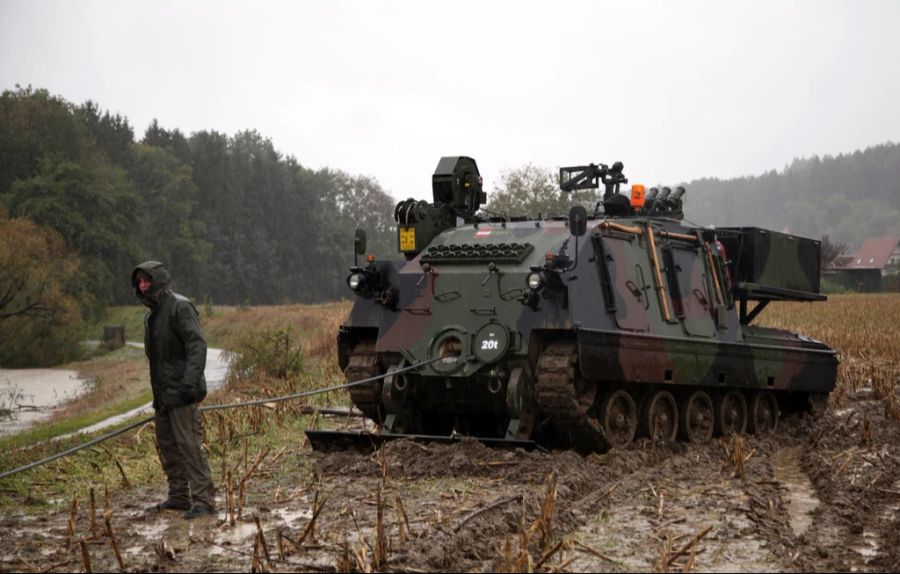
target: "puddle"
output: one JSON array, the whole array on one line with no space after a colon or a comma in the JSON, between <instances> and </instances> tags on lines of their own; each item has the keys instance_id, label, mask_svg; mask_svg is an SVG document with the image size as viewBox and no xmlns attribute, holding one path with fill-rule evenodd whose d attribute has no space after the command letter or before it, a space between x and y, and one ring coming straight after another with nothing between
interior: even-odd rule
<instances>
[{"instance_id":1,"label":"puddle","mask_svg":"<svg viewBox=\"0 0 900 574\"><path fill-rule=\"evenodd\" d=\"M900 502L898 502L887 506L883 511L881 516L882 520L892 524L897 521L898 513L900 510ZM900 492L900 479L898 479L891 485L891 490L895 492Z\"/></svg>"},{"instance_id":2,"label":"puddle","mask_svg":"<svg viewBox=\"0 0 900 574\"><path fill-rule=\"evenodd\" d=\"M283 521L285 525L288 525L299 520L308 520L312 517L312 513L310 509L300 510L295 510L288 508L281 508L273 511L273 513Z\"/></svg>"},{"instance_id":3,"label":"puddle","mask_svg":"<svg viewBox=\"0 0 900 574\"><path fill-rule=\"evenodd\" d=\"M132 531L136 536L147 539L154 540L161 538L161 536L170 526L170 521L161 521L161 522L134 527Z\"/></svg>"},{"instance_id":4,"label":"puddle","mask_svg":"<svg viewBox=\"0 0 900 574\"><path fill-rule=\"evenodd\" d=\"M870 531L864 531L862 540L859 543L853 544L850 547L864 558L868 562L873 558L877 556L879 547L877 535Z\"/></svg>"},{"instance_id":5,"label":"puddle","mask_svg":"<svg viewBox=\"0 0 900 574\"><path fill-rule=\"evenodd\" d=\"M225 545L235 545L240 543L256 533L256 527L255 523L248 523L237 523L232 527L227 525L223 526L220 535L216 536L215 543Z\"/></svg>"},{"instance_id":6,"label":"puddle","mask_svg":"<svg viewBox=\"0 0 900 574\"><path fill-rule=\"evenodd\" d=\"M870 531L864 531L863 535L861 539L848 546L862 558L862 564L851 566L850 571L857 572L867 567L878 555L879 547L878 538L876 534Z\"/></svg>"},{"instance_id":7,"label":"puddle","mask_svg":"<svg viewBox=\"0 0 900 574\"><path fill-rule=\"evenodd\" d=\"M20 526L15 529L14 534L19 537L25 536L30 537L50 538L52 535L49 527L28 527Z\"/></svg>"},{"instance_id":8,"label":"puddle","mask_svg":"<svg viewBox=\"0 0 900 574\"><path fill-rule=\"evenodd\" d=\"M813 486L809 477L799 464L804 448L799 446L782 449L776 455L774 461L774 470L775 480L782 484L787 490L785 500L791 526L795 535L799 537L809 528L812 522L812 513L820 504L819 499L815 496Z\"/></svg>"}]
</instances>

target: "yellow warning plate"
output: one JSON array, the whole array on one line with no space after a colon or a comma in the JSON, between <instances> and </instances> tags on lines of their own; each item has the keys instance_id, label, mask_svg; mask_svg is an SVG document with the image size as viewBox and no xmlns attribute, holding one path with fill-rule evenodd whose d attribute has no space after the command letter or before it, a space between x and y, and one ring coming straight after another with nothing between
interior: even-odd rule
<instances>
[{"instance_id":1,"label":"yellow warning plate","mask_svg":"<svg viewBox=\"0 0 900 574\"><path fill-rule=\"evenodd\" d=\"M399 228L399 235L400 251L415 251L415 229L411 227L409 228Z\"/></svg>"}]
</instances>

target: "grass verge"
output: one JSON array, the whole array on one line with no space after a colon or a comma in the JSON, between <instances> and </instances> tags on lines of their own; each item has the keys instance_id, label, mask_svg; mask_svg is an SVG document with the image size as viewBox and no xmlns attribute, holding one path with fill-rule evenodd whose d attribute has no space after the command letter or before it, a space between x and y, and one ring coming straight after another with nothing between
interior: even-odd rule
<instances>
[{"instance_id":1,"label":"grass verge","mask_svg":"<svg viewBox=\"0 0 900 574\"><path fill-rule=\"evenodd\" d=\"M21 448L34 444L39 443L70 433L97 423L110 417L124 413L148 403L152 400L152 394L149 390L120 402L109 404L82 414L52 422L40 424L39 426L5 437L0 438L0 451ZM109 432L107 429L102 432ZM85 441L85 437L80 437Z\"/></svg>"},{"instance_id":2,"label":"grass verge","mask_svg":"<svg viewBox=\"0 0 900 574\"><path fill-rule=\"evenodd\" d=\"M213 318L203 320L210 345L241 352L242 345L254 345L267 340L267 331L274 331L287 350L298 353L297 370L276 369L274 374L258 365L248 370L245 377L237 377L205 400L206 405L237 402L245 399L284 395L341 383L343 379L335 360L334 343L338 325L346 314L346 304L295 306L255 309L219 309ZM156 455L152 423L102 444L0 481L0 511L42 512L49 506L60 508L77 496L83 503L91 488L100 493L108 488L112 493L136 489L164 495L166 482ZM238 478L247 471L247 462L267 450L269 457L285 463L270 471L289 483L295 470L304 465L305 428L322 424L301 412L300 406L349 404L348 395L344 392L311 397L309 401L290 401L275 405L204 413L206 438L213 475L220 490L229 471ZM146 361L142 351L125 348L87 362L101 380L130 380L129 388L143 388L143 394L102 407L95 401L89 411L0 441L0 470L7 470L72 447L115 429L48 442L47 437L56 436L128 410L150 400L149 383L136 369L146 372ZM141 308L118 308L112 316L125 318L142 316ZM270 359L284 366L283 356L263 354L260 360Z\"/></svg>"}]
</instances>

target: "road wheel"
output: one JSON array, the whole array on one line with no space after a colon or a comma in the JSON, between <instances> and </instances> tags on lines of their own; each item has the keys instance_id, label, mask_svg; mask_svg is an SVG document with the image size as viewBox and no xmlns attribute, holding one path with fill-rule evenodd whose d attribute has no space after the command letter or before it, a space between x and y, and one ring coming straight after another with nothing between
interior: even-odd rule
<instances>
[{"instance_id":1,"label":"road wheel","mask_svg":"<svg viewBox=\"0 0 900 574\"><path fill-rule=\"evenodd\" d=\"M635 439L638 423L638 418L635 404L630 394L624 390L617 390L606 397L601 407L601 423L607 439L612 447L619 448L627 446Z\"/></svg>"},{"instance_id":2,"label":"road wheel","mask_svg":"<svg viewBox=\"0 0 900 574\"><path fill-rule=\"evenodd\" d=\"M763 434L772 432L776 429L779 416L779 412L777 400L772 392L768 391L755 392L751 400L750 417L749 424L751 432L758 434Z\"/></svg>"},{"instance_id":3,"label":"road wheel","mask_svg":"<svg viewBox=\"0 0 900 574\"><path fill-rule=\"evenodd\" d=\"M742 391L738 389L734 389L724 393L718 400L716 412L716 425L718 433L725 437L735 434L742 434L746 432L747 426L747 405L746 400Z\"/></svg>"},{"instance_id":4,"label":"road wheel","mask_svg":"<svg viewBox=\"0 0 900 574\"><path fill-rule=\"evenodd\" d=\"M702 443L711 439L714 431L715 413L712 400L707 392L698 390L687 395L682 404L680 424L681 435L685 441L693 443Z\"/></svg>"},{"instance_id":5,"label":"road wheel","mask_svg":"<svg viewBox=\"0 0 900 574\"><path fill-rule=\"evenodd\" d=\"M677 435L678 427L678 409L675 399L669 391L657 391L652 394L646 404L643 414L643 424L651 440L669 442L674 441Z\"/></svg>"}]
</instances>

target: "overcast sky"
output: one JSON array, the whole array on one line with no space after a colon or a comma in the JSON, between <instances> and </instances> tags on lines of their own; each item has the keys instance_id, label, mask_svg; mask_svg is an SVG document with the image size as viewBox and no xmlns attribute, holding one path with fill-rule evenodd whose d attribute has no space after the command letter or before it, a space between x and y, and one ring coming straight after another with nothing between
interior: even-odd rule
<instances>
[{"instance_id":1,"label":"overcast sky","mask_svg":"<svg viewBox=\"0 0 900 574\"><path fill-rule=\"evenodd\" d=\"M228 133L255 128L281 151L313 169L328 166L375 177L395 198L430 197L430 176L441 155L470 155L476 159L489 187L503 170L529 163L550 167L622 160L632 182L671 184L705 176L726 178L784 168L793 158L847 152L888 141L900 141L900 1L710 2L425 2L166 2L0 0L0 89L11 89L16 84L44 88L77 104L89 99L130 119L139 139L152 119L187 133L207 129Z\"/></svg>"}]
</instances>

